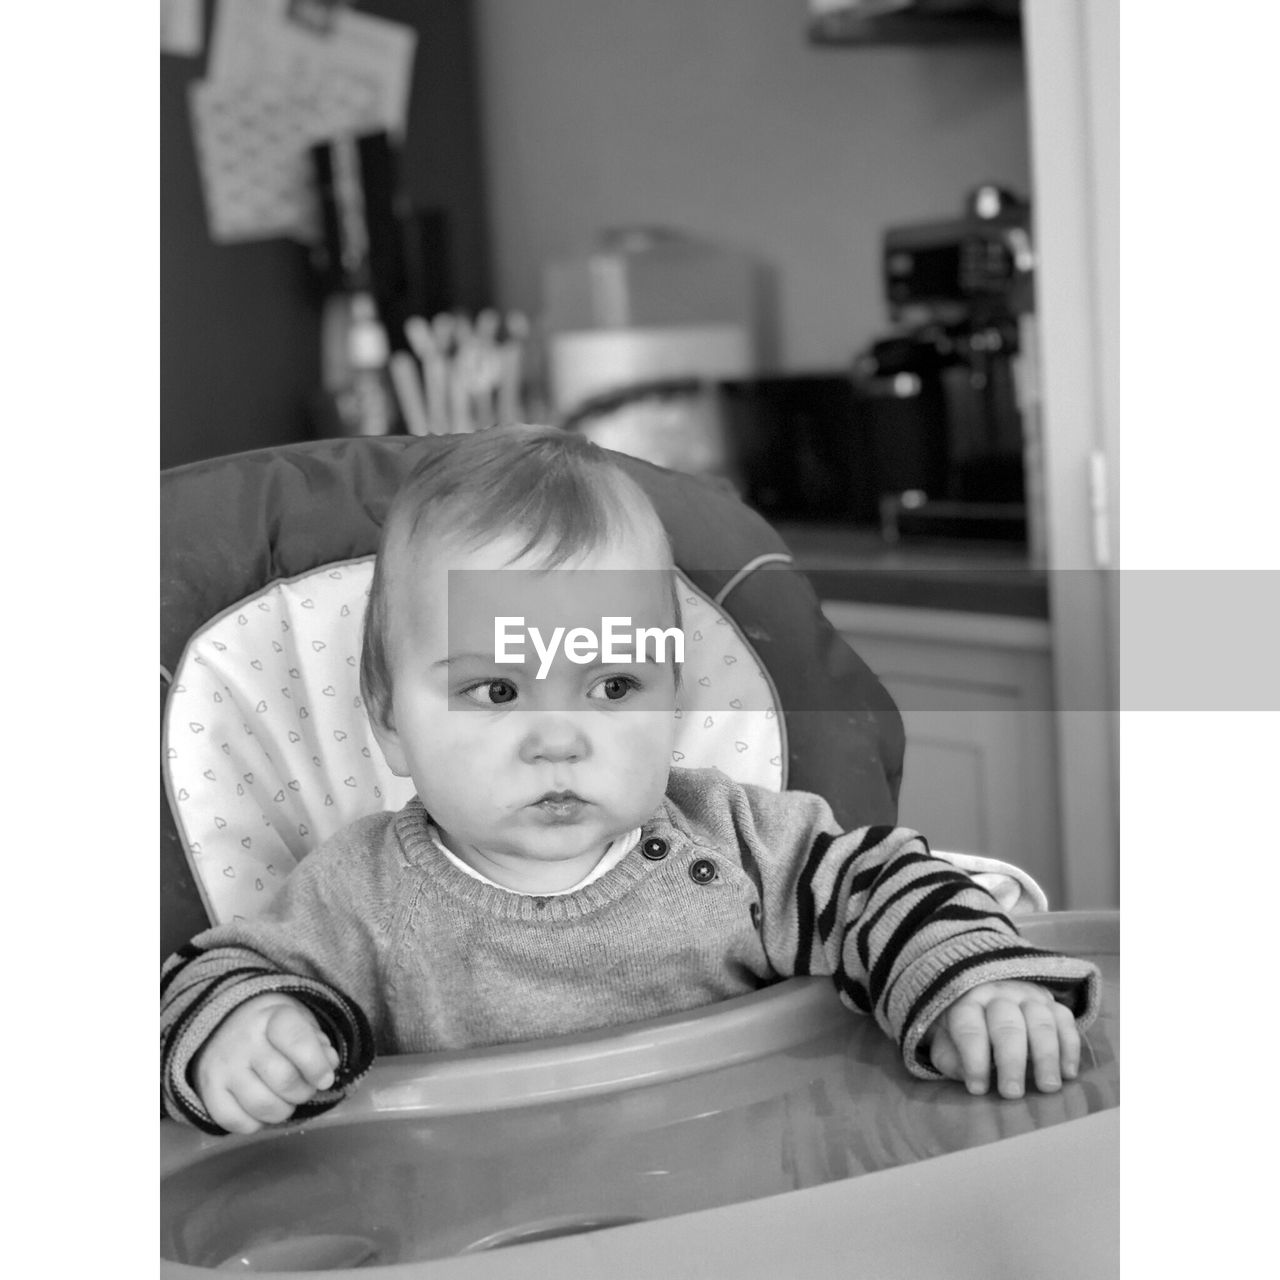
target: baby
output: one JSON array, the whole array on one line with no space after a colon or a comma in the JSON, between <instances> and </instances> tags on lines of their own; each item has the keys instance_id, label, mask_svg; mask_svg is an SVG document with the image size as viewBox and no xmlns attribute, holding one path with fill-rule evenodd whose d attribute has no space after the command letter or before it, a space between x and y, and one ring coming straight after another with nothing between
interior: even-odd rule
<instances>
[{"instance_id":1,"label":"baby","mask_svg":"<svg viewBox=\"0 0 1280 1280\"><path fill-rule=\"evenodd\" d=\"M390 769L413 780L417 794L401 811L362 818L298 864L263 918L209 928L167 960L162 973L162 1095L166 1112L212 1133L245 1133L332 1107L380 1054L473 1048L599 1028L710 1004L798 974L830 974L845 1004L875 1017L917 1077L962 1079L971 1092L1021 1096L1028 1075L1047 1092L1078 1073L1081 1032L1096 1015L1100 980L1092 964L1028 946L985 889L931 853L918 833L880 825L842 833L820 796L736 784L718 771L671 767L680 691L678 598L669 541L644 492L597 446L550 428L519 428L457 437L413 472L388 511L366 614L360 686ZM624 621L629 645L599 642Z\"/></svg>"}]
</instances>

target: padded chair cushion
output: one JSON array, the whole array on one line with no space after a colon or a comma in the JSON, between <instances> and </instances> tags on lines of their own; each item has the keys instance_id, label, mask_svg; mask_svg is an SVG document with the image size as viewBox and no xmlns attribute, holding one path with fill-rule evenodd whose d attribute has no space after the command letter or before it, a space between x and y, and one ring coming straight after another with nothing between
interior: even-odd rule
<instances>
[{"instance_id":1,"label":"padded chair cushion","mask_svg":"<svg viewBox=\"0 0 1280 1280\"><path fill-rule=\"evenodd\" d=\"M412 781L392 775L373 736L360 694L358 676L362 624L371 581L373 557L328 566L273 586L227 610L192 638L179 666L165 717L165 763L170 801L205 908L214 922L257 915L286 875L308 851L360 816L402 806L413 793ZM680 586L687 653L673 762L688 767L718 766L737 779L780 790L785 782L782 731L771 684L730 618L685 579Z\"/></svg>"}]
</instances>

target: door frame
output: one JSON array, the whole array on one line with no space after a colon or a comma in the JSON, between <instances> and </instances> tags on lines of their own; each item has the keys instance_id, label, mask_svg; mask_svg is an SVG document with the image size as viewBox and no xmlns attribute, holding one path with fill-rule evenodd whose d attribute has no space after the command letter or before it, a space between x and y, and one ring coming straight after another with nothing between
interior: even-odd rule
<instances>
[{"instance_id":1,"label":"door frame","mask_svg":"<svg viewBox=\"0 0 1280 1280\"><path fill-rule=\"evenodd\" d=\"M1111 907L1119 903L1118 597L1119 239L1119 0L1024 0L1023 13L1033 180L1047 544L1062 823L1065 907Z\"/></svg>"}]
</instances>

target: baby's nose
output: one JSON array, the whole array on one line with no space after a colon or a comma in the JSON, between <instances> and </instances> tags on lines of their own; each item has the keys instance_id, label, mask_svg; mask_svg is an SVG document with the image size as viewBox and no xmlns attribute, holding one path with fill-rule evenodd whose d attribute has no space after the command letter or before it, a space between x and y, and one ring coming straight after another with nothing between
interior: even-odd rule
<instances>
[{"instance_id":1,"label":"baby's nose","mask_svg":"<svg viewBox=\"0 0 1280 1280\"><path fill-rule=\"evenodd\" d=\"M589 741L580 724L572 717L561 715L540 716L530 725L521 745L521 758L527 762L545 761L571 762L583 759L589 752Z\"/></svg>"}]
</instances>

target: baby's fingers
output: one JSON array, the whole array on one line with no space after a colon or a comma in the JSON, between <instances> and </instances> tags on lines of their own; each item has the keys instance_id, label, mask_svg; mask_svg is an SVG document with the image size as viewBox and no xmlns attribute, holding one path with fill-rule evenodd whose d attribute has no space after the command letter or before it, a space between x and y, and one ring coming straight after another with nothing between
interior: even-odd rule
<instances>
[{"instance_id":1,"label":"baby's fingers","mask_svg":"<svg viewBox=\"0 0 1280 1280\"><path fill-rule=\"evenodd\" d=\"M1005 1098L1018 1098L1024 1095L1028 1050L1028 1028L1022 1008L1009 998L996 998L986 1006L986 1020L996 1071L998 1092Z\"/></svg>"},{"instance_id":2,"label":"baby's fingers","mask_svg":"<svg viewBox=\"0 0 1280 1280\"><path fill-rule=\"evenodd\" d=\"M928 1052L931 1063L938 1072L948 1079L960 1080L964 1078L963 1064L955 1044L946 1028L945 1023L940 1021L936 1026L929 1044Z\"/></svg>"},{"instance_id":3,"label":"baby's fingers","mask_svg":"<svg viewBox=\"0 0 1280 1280\"><path fill-rule=\"evenodd\" d=\"M280 1006L273 1011L265 1026L266 1040L290 1069L287 1073L279 1065L266 1068L287 1087L290 1093L296 1092L299 1079L307 1088L307 1098L316 1090L329 1088L333 1084L338 1055L310 1012L298 1005L289 1004ZM264 1071L265 1064L256 1064L260 1075L275 1087L275 1078L269 1078Z\"/></svg>"},{"instance_id":4,"label":"baby's fingers","mask_svg":"<svg viewBox=\"0 0 1280 1280\"><path fill-rule=\"evenodd\" d=\"M210 1090L204 1101L211 1117L230 1133L246 1134L255 1132L266 1124L282 1123L290 1117L294 1109L294 1104L281 1096L251 1069L229 1075L225 1084L221 1084Z\"/></svg>"},{"instance_id":5,"label":"baby's fingers","mask_svg":"<svg viewBox=\"0 0 1280 1280\"><path fill-rule=\"evenodd\" d=\"M292 1107L309 1100L321 1086L314 1084L301 1073L291 1060L268 1045L252 1061L252 1069L257 1079L274 1095Z\"/></svg>"},{"instance_id":6,"label":"baby's fingers","mask_svg":"<svg viewBox=\"0 0 1280 1280\"><path fill-rule=\"evenodd\" d=\"M225 1131L234 1134L249 1134L255 1132L262 1127L262 1122L249 1114L225 1086L218 1085L207 1090L202 1099L211 1119Z\"/></svg>"},{"instance_id":7,"label":"baby's fingers","mask_svg":"<svg viewBox=\"0 0 1280 1280\"><path fill-rule=\"evenodd\" d=\"M1057 1023L1061 1057L1061 1067L1063 1076L1068 1080L1075 1079L1079 1073L1081 1050L1081 1038L1074 1016L1068 1007L1056 1001L1052 1006Z\"/></svg>"},{"instance_id":8,"label":"baby's fingers","mask_svg":"<svg viewBox=\"0 0 1280 1280\"><path fill-rule=\"evenodd\" d=\"M1044 1092L1054 1092L1060 1088L1063 1069L1058 1019L1055 1015L1056 1002L1027 1002L1022 1006L1026 1027L1027 1046L1034 1080L1038 1089Z\"/></svg>"},{"instance_id":9,"label":"baby's fingers","mask_svg":"<svg viewBox=\"0 0 1280 1280\"><path fill-rule=\"evenodd\" d=\"M960 1061L960 1076L971 1094L984 1094L989 1086L991 1056L991 1044L984 1008L980 1005L962 1000L951 1006L946 1015L945 1027L956 1050Z\"/></svg>"}]
</instances>

